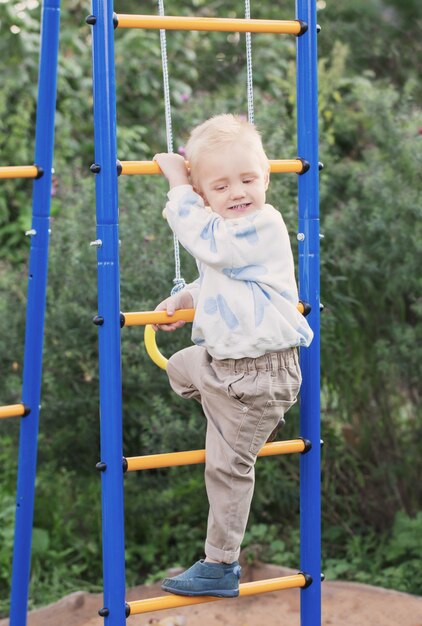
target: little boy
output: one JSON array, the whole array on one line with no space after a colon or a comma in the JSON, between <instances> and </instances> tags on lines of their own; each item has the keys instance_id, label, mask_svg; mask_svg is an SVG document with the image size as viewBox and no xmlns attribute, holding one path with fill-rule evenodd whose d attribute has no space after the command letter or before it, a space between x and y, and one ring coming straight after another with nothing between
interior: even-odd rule
<instances>
[{"instance_id":1,"label":"little boy","mask_svg":"<svg viewBox=\"0 0 422 626\"><path fill-rule=\"evenodd\" d=\"M240 566L237 561L249 513L254 486L254 466L258 452L278 426L284 423L283 415L296 401L301 382L297 346L309 346L313 335L307 321L297 310L298 298L293 259L288 233L280 213L265 202L269 179L269 165L259 134L253 125L236 116L219 114L194 129L186 146L190 172L186 168L184 158L175 154L157 154L154 158L168 181L170 189L166 209L168 222L182 244L197 261L199 278L179 292L160 303L156 308L172 315L176 309L196 307L191 337L195 345L176 353L169 359L167 371L172 388L179 396L199 400L207 420L205 479L209 506L205 557L179 576L163 580L162 589L178 595L232 597L239 595ZM173 331L185 323L180 321L154 327Z\"/></svg>"}]
</instances>

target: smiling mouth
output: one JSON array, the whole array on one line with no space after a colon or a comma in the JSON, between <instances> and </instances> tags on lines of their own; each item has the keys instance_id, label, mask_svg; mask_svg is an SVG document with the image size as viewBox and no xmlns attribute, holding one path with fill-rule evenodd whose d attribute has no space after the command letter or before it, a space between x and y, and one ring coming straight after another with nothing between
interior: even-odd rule
<instances>
[{"instance_id":1,"label":"smiling mouth","mask_svg":"<svg viewBox=\"0 0 422 626\"><path fill-rule=\"evenodd\" d=\"M239 211L247 209L251 204L252 203L242 203L244 204L239 204L229 207L229 210Z\"/></svg>"}]
</instances>

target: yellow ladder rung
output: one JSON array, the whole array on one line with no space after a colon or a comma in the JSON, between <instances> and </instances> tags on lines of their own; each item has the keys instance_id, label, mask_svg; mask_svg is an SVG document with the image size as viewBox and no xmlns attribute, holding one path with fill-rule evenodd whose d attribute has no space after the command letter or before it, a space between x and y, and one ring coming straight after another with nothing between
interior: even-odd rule
<instances>
[{"instance_id":1,"label":"yellow ladder rung","mask_svg":"<svg viewBox=\"0 0 422 626\"><path fill-rule=\"evenodd\" d=\"M40 176L40 170L37 166L33 165L27 166L6 166L0 167L0 179L26 178L36 178Z\"/></svg>"},{"instance_id":2,"label":"yellow ladder rung","mask_svg":"<svg viewBox=\"0 0 422 626\"><path fill-rule=\"evenodd\" d=\"M200 464L205 462L205 449L197 450L158 454L133 457L129 457L124 460L125 471L134 471L195 464ZM295 453L301 453L310 449L310 442L303 439L297 439L295 440L277 441L265 444L258 454L258 457L262 457Z\"/></svg>"},{"instance_id":3,"label":"yellow ladder rung","mask_svg":"<svg viewBox=\"0 0 422 626\"><path fill-rule=\"evenodd\" d=\"M150 175L161 174L161 171L158 165L155 161L123 161L119 163L119 170L121 175L134 175L139 174ZM305 168L303 161L299 159L290 159L286 160L270 160L270 173L295 173L299 174L303 172ZM190 165L186 162L187 167Z\"/></svg>"},{"instance_id":4,"label":"yellow ladder rung","mask_svg":"<svg viewBox=\"0 0 422 626\"><path fill-rule=\"evenodd\" d=\"M186 30L209 31L234 32L246 32L301 35L306 29L306 25L302 22L298 20L263 20L253 19L204 17L200 18L194 17L139 15L117 14L115 22L118 28L160 29L169 30Z\"/></svg>"},{"instance_id":5,"label":"yellow ladder rung","mask_svg":"<svg viewBox=\"0 0 422 626\"><path fill-rule=\"evenodd\" d=\"M270 173L295 173L300 174L304 172L308 167L307 163L300 159L288 159L284 160L270 160Z\"/></svg>"},{"instance_id":6,"label":"yellow ladder rung","mask_svg":"<svg viewBox=\"0 0 422 626\"><path fill-rule=\"evenodd\" d=\"M175 322L181 320L188 322L192 322L195 314L195 309L178 309L172 316L168 316L165 311L128 312L121 314L121 326L140 326L154 324L162 324ZM303 314L308 311L307 306L301 300L297 306L298 311Z\"/></svg>"},{"instance_id":7,"label":"yellow ladder rung","mask_svg":"<svg viewBox=\"0 0 422 626\"><path fill-rule=\"evenodd\" d=\"M30 411L23 403L18 403L20 404L1 406L0 409L0 419L4 418L24 416L28 415Z\"/></svg>"},{"instance_id":8,"label":"yellow ladder rung","mask_svg":"<svg viewBox=\"0 0 422 626\"><path fill-rule=\"evenodd\" d=\"M122 316L123 326L139 326L151 324L161 324L183 320L187 322L192 322L195 314L195 309L180 309L175 311L174 315L170 317L165 311L157 311L135 312L123 313Z\"/></svg>"},{"instance_id":9,"label":"yellow ladder rung","mask_svg":"<svg viewBox=\"0 0 422 626\"><path fill-rule=\"evenodd\" d=\"M144 613L209 602L223 600L224 598L205 596L192 597L180 596L169 594L169 595L129 602L127 603L129 610L129 615ZM309 577L302 573L293 575L277 578L245 583L239 585L239 596L244 597L263 593L295 588L302 588L309 585L311 581Z\"/></svg>"}]
</instances>

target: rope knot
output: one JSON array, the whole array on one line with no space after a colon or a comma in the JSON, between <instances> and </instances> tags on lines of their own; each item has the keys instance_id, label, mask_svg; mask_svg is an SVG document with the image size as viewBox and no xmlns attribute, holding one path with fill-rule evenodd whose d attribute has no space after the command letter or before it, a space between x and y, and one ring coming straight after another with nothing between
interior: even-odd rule
<instances>
[{"instance_id":1,"label":"rope knot","mask_svg":"<svg viewBox=\"0 0 422 626\"><path fill-rule=\"evenodd\" d=\"M171 290L171 295L174 295L178 293L182 290L183 290L186 285L185 279L181 277L173 279L173 283L174 285L172 289Z\"/></svg>"}]
</instances>

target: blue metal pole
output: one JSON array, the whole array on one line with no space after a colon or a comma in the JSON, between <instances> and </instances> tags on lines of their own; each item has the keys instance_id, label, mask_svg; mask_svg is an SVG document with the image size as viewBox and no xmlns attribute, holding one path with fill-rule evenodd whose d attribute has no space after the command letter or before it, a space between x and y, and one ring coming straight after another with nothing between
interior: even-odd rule
<instances>
[{"instance_id":1,"label":"blue metal pole","mask_svg":"<svg viewBox=\"0 0 422 626\"><path fill-rule=\"evenodd\" d=\"M15 528L15 538L13 559L10 626L25 626L27 609L30 573L31 546L34 504L38 433L42 372L42 359L50 226L49 222L51 195L52 165L54 148L54 124L56 100L57 67L59 40L60 0L45 0L42 11L37 114L36 119L35 164L43 170L42 177L33 181L33 195L32 231L29 266L22 400L30 409L30 415L21 418Z\"/></svg>"},{"instance_id":2,"label":"blue metal pole","mask_svg":"<svg viewBox=\"0 0 422 626\"><path fill-rule=\"evenodd\" d=\"M97 238L100 242L97 254L98 282L98 314L104 321L99 327L100 410L101 448L101 461L106 465L102 475L103 558L104 584L104 606L102 612L107 626L125 626L124 504L123 483L121 350L120 339L120 291L118 203L114 50L113 0L93 0L92 13L95 18L93 26L93 83L94 105L95 157L97 168L96 180Z\"/></svg>"},{"instance_id":3,"label":"blue metal pole","mask_svg":"<svg viewBox=\"0 0 422 626\"><path fill-rule=\"evenodd\" d=\"M298 194L299 202L299 278L301 298L311 304L313 310L308 318L314 332L314 338L310 347L301 351L301 364L304 382L301 393L301 436L312 441L312 449L301 457L300 467L301 483L300 491L301 569L312 576L313 582L309 587L301 590L301 626L321 626L321 522L320 439L320 315L319 256L318 129L318 105L316 0L296 0L296 18L307 23L308 29L297 41L297 117L298 155L310 162L310 169L299 178Z\"/></svg>"}]
</instances>

